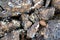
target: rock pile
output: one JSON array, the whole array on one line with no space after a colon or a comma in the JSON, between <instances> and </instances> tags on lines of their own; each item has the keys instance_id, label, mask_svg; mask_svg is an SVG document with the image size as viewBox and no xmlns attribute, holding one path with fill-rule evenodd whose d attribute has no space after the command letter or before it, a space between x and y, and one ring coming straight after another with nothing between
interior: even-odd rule
<instances>
[{"instance_id":1,"label":"rock pile","mask_svg":"<svg viewBox=\"0 0 60 40\"><path fill-rule=\"evenodd\" d=\"M59 28L60 22L59 24L60 20L59 22L58 20L60 16L58 16L60 12L60 0L0 0L0 40L59 40L60 36L58 28L59 30ZM57 21L55 23L54 19L55 20ZM53 21L51 21L52 19ZM56 17L57 16L59 17Z\"/></svg>"}]
</instances>

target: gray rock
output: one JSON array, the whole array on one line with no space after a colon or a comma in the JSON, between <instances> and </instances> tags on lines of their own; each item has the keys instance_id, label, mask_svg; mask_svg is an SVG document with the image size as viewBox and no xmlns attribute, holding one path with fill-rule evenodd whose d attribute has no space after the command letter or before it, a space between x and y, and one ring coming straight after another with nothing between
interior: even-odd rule
<instances>
[{"instance_id":1,"label":"gray rock","mask_svg":"<svg viewBox=\"0 0 60 40\"><path fill-rule=\"evenodd\" d=\"M39 19L47 20L54 16L55 8L51 7L52 8L41 8L39 11Z\"/></svg>"},{"instance_id":2,"label":"gray rock","mask_svg":"<svg viewBox=\"0 0 60 40\"><path fill-rule=\"evenodd\" d=\"M60 38L60 20L51 20L49 21L48 22L48 26L45 28L44 29L45 33L44 31L45 34L44 35L45 40L59 40Z\"/></svg>"},{"instance_id":3,"label":"gray rock","mask_svg":"<svg viewBox=\"0 0 60 40\"><path fill-rule=\"evenodd\" d=\"M44 1L42 0L33 0L34 6L33 6L29 9L38 9L42 7L44 3Z\"/></svg>"},{"instance_id":4,"label":"gray rock","mask_svg":"<svg viewBox=\"0 0 60 40\"><path fill-rule=\"evenodd\" d=\"M15 9L15 8L19 10L21 12L27 12L30 8L32 4L31 0L16 0L18 1L14 0L9 2L8 1L8 5L14 9L14 11L18 11L16 10Z\"/></svg>"},{"instance_id":5,"label":"gray rock","mask_svg":"<svg viewBox=\"0 0 60 40\"><path fill-rule=\"evenodd\" d=\"M29 27L30 29L30 27L32 24L32 22L28 21L23 21L22 24L23 25L25 30L27 30Z\"/></svg>"},{"instance_id":6,"label":"gray rock","mask_svg":"<svg viewBox=\"0 0 60 40\"><path fill-rule=\"evenodd\" d=\"M31 28L28 29L27 32L27 36L31 38L33 38L38 30L39 26L39 22L34 23L31 27Z\"/></svg>"},{"instance_id":7,"label":"gray rock","mask_svg":"<svg viewBox=\"0 0 60 40\"><path fill-rule=\"evenodd\" d=\"M0 37L2 33L4 36L5 32L9 32L16 29L16 28L20 27L20 22L15 20L11 21L13 22L8 22L0 21Z\"/></svg>"},{"instance_id":8,"label":"gray rock","mask_svg":"<svg viewBox=\"0 0 60 40\"><path fill-rule=\"evenodd\" d=\"M2 38L0 40L19 40L19 32L17 31L13 31L10 33L8 33Z\"/></svg>"},{"instance_id":9,"label":"gray rock","mask_svg":"<svg viewBox=\"0 0 60 40\"><path fill-rule=\"evenodd\" d=\"M27 14L23 14L21 15L22 21L26 20L30 20L28 19L29 17L29 15Z\"/></svg>"},{"instance_id":10,"label":"gray rock","mask_svg":"<svg viewBox=\"0 0 60 40\"><path fill-rule=\"evenodd\" d=\"M28 16L30 15L24 14L21 15L22 19L22 26L24 26L24 29L27 30L32 24L31 20L30 22L28 18L30 17Z\"/></svg>"}]
</instances>

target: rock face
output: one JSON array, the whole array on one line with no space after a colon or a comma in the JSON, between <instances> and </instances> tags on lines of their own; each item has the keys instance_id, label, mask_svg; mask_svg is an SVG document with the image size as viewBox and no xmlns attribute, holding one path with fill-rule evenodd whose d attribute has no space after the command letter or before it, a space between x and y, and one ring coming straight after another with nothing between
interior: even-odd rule
<instances>
[{"instance_id":1,"label":"rock face","mask_svg":"<svg viewBox=\"0 0 60 40\"><path fill-rule=\"evenodd\" d=\"M23 14L21 15L22 19L22 25L26 31L29 27L30 29L30 27L32 24L31 20L30 22L28 18L29 16L30 15Z\"/></svg>"},{"instance_id":2,"label":"rock face","mask_svg":"<svg viewBox=\"0 0 60 40\"><path fill-rule=\"evenodd\" d=\"M50 20L48 23L48 27L45 28L44 31L45 29L45 33L44 36L45 40L59 40L60 38L60 20Z\"/></svg>"}]
</instances>

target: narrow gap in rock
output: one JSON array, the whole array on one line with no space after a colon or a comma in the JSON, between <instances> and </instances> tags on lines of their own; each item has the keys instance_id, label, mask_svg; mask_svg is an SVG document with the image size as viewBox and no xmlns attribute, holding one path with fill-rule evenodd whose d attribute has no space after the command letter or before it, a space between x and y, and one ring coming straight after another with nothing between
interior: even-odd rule
<instances>
[{"instance_id":1,"label":"narrow gap in rock","mask_svg":"<svg viewBox=\"0 0 60 40\"><path fill-rule=\"evenodd\" d=\"M0 5L1 10L0 11L4 11L5 9Z\"/></svg>"},{"instance_id":2,"label":"narrow gap in rock","mask_svg":"<svg viewBox=\"0 0 60 40\"><path fill-rule=\"evenodd\" d=\"M33 7L34 5L34 4L33 0L31 0L32 4Z\"/></svg>"},{"instance_id":3,"label":"narrow gap in rock","mask_svg":"<svg viewBox=\"0 0 60 40\"><path fill-rule=\"evenodd\" d=\"M51 0L49 5L47 6L50 7L52 6L52 0Z\"/></svg>"},{"instance_id":4,"label":"narrow gap in rock","mask_svg":"<svg viewBox=\"0 0 60 40\"><path fill-rule=\"evenodd\" d=\"M2 21L4 19L0 17L0 21Z\"/></svg>"},{"instance_id":5,"label":"narrow gap in rock","mask_svg":"<svg viewBox=\"0 0 60 40\"><path fill-rule=\"evenodd\" d=\"M21 40L21 33L19 36L19 40Z\"/></svg>"},{"instance_id":6,"label":"narrow gap in rock","mask_svg":"<svg viewBox=\"0 0 60 40\"><path fill-rule=\"evenodd\" d=\"M42 6L45 6L46 2L46 0L44 0L44 5Z\"/></svg>"},{"instance_id":7,"label":"narrow gap in rock","mask_svg":"<svg viewBox=\"0 0 60 40\"><path fill-rule=\"evenodd\" d=\"M12 16L11 19L19 20L20 15L16 16Z\"/></svg>"},{"instance_id":8,"label":"narrow gap in rock","mask_svg":"<svg viewBox=\"0 0 60 40\"><path fill-rule=\"evenodd\" d=\"M35 9L31 9L29 12L26 13L30 15L33 13L34 13Z\"/></svg>"}]
</instances>

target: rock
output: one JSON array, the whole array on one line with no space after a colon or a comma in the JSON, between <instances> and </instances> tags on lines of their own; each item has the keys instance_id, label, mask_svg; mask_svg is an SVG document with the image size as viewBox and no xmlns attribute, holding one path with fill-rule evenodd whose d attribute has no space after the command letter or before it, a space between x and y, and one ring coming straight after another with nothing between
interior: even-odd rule
<instances>
[{"instance_id":1,"label":"rock","mask_svg":"<svg viewBox=\"0 0 60 40\"><path fill-rule=\"evenodd\" d=\"M33 1L35 4L40 1L42 0L33 0Z\"/></svg>"},{"instance_id":2,"label":"rock","mask_svg":"<svg viewBox=\"0 0 60 40\"><path fill-rule=\"evenodd\" d=\"M31 28L28 29L27 32L27 36L31 38L33 38L38 30L39 26L39 22L34 23L31 27Z\"/></svg>"},{"instance_id":3,"label":"rock","mask_svg":"<svg viewBox=\"0 0 60 40\"><path fill-rule=\"evenodd\" d=\"M7 24L9 31L7 32L14 30L15 30L15 29L20 27L20 21L14 20L10 21L12 22L7 23Z\"/></svg>"},{"instance_id":4,"label":"rock","mask_svg":"<svg viewBox=\"0 0 60 40\"><path fill-rule=\"evenodd\" d=\"M51 20L49 21L48 22L48 27L44 28L44 39L47 40L59 40L60 38L60 20Z\"/></svg>"},{"instance_id":5,"label":"rock","mask_svg":"<svg viewBox=\"0 0 60 40\"><path fill-rule=\"evenodd\" d=\"M0 31L0 38L4 37L4 31L3 33L1 29Z\"/></svg>"},{"instance_id":6,"label":"rock","mask_svg":"<svg viewBox=\"0 0 60 40\"><path fill-rule=\"evenodd\" d=\"M6 6L9 6L7 4L9 0L0 0L0 4L5 10Z\"/></svg>"},{"instance_id":7,"label":"rock","mask_svg":"<svg viewBox=\"0 0 60 40\"><path fill-rule=\"evenodd\" d=\"M6 22L1 21L0 24L1 22L0 26L1 24L1 30L4 32L9 30L7 25Z\"/></svg>"},{"instance_id":8,"label":"rock","mask_svg":"<svg viewBox=\"0 0 60 40\"><path fill-rule=\"evenodd\" d=\"M44 20L40 20L40 22L39 22L41 26L42 26L46 27L47 25L45 21Z\"/></svg>"},{"instance_id":9,"label":"rock","mask_svg":"<svg viewBox=\"0 0 60 40\"><path fill-rule=\"evenodd\" d=\"M54 16L55 8L51 7L52 8L41 8L39 11L39 19L47 20Z\"/></svg>"},{"instance_id":10,"label":"rock","mask_svg":"<svg viewBox=\"0 0 60 40\"><path fill-rule=\"evenodd\" d=\"M12 20L13 26L17 27L15 28L20 27L20 21L14 20Z\"/></svg>"},{"instance_id":11,"label":"rock","mask_svg":"<svg viewBox=\"0 0 60 40\"><path fill-rule=\"evenodd\" d=\"M28 11L32 4L31 0L20 0L16 1L16 0L11 2L7 2L9 3L7 4L13 8L12 10L17 11L18 10L21 12L25 12ZM17 9L17 10L16 10L16 9Z\"/></svg>"},{"instance_id":12,"label":"rock","mask_svg":"<svg viewBox=\"0 0 60 40\"><path fill-rule=\"evenodd\" d=\"M17 10L17 11L13 12L11 8L7 7L4 9L1 8L0 15L1 19L2 18L10 16L8 17L17 16L22 13L18 12L19 11L16 9L14 10Z\"/></svg>"},{"instance_id":13,"label":"rock","mask_svg":"<svg viewBox=\"0 0 60 40\"><path fill-rule=\"evenodd\" d=\"M22 21L24 20L28 20L29 16L28 14L23 14L21 15Z\"/></svg>"},{"instance_id":14,"label":"rock","mask_svg":"<svg viewBox=\"0 0 60 40\"><path fill-rule=\"evenodd\" d=\"M33 0L34 6L29 9L38 9L42 7L44 3L44 1L42 0Z\"/></svg>"},{"instance_id":15,"label":"rock","mask_svg":"<svg viewBox=\"0 0 60 40\"><path fill-rule=\"evenodd\" d=\"M7 11L9 10L5 10L1 12L0 15L1 18L8 17L17 16L22 13L18 12L11 12L11 10Z\"/></svg>"},{"instance_id":16,"label":"rock","mask_svg":"<svg viewBox=\"0 0 60 40\"><path fill-rule=\"evenodd\" d=\"M12 35L13 40L19 40L20 39L19 36L19 31L17 30L18 31L14 31L13 30Z\"/></svg>"},{"instance_id":17,"label":"rock","mask_svg":"<svg viewBox=\"0 0 60 40\"><path fill-rule=\"evenodd\" d=\"M59 6L60 2L59 4L60 1L58 0L0 0L0 40L60 40L60 26L59 28L60 24L60 20L56 20L59 19L60 15L59 16L60 11L59 13L60 9L60 4Z\"/></svg>"},{"instance_id":18,"label":"rock","mask_svg":"<svg viewBox=\"0 0 60 40\"><path fill-rule=\"evenodd\" d=\"M32 24L32 22L28 21L23 22L24 24L24 28L26 31L29 27L30 29L30 27Z\"/></svg>"},{"instance_id":19,"label":"rock","mask_svg":"<svg viewBox=\"0 0 60 40\"><path fill-rule=\"evenodd\" d=\"M52 5L56 8L60 10L60 0L53 0L52 3Z\"/></svg>"},{"instance_id":20,"label":"rock","mask_svg":"<svg viewBox=\"0 0 60 40\"><path fill-rule=\"evenodd\" d=\"M22 14L21 16L22 18L22 26L24 26L24 29L27 30L32 24L31 20L30 22L28 18L30 16L26 14Z\"/></svg>"}]
</instances>

